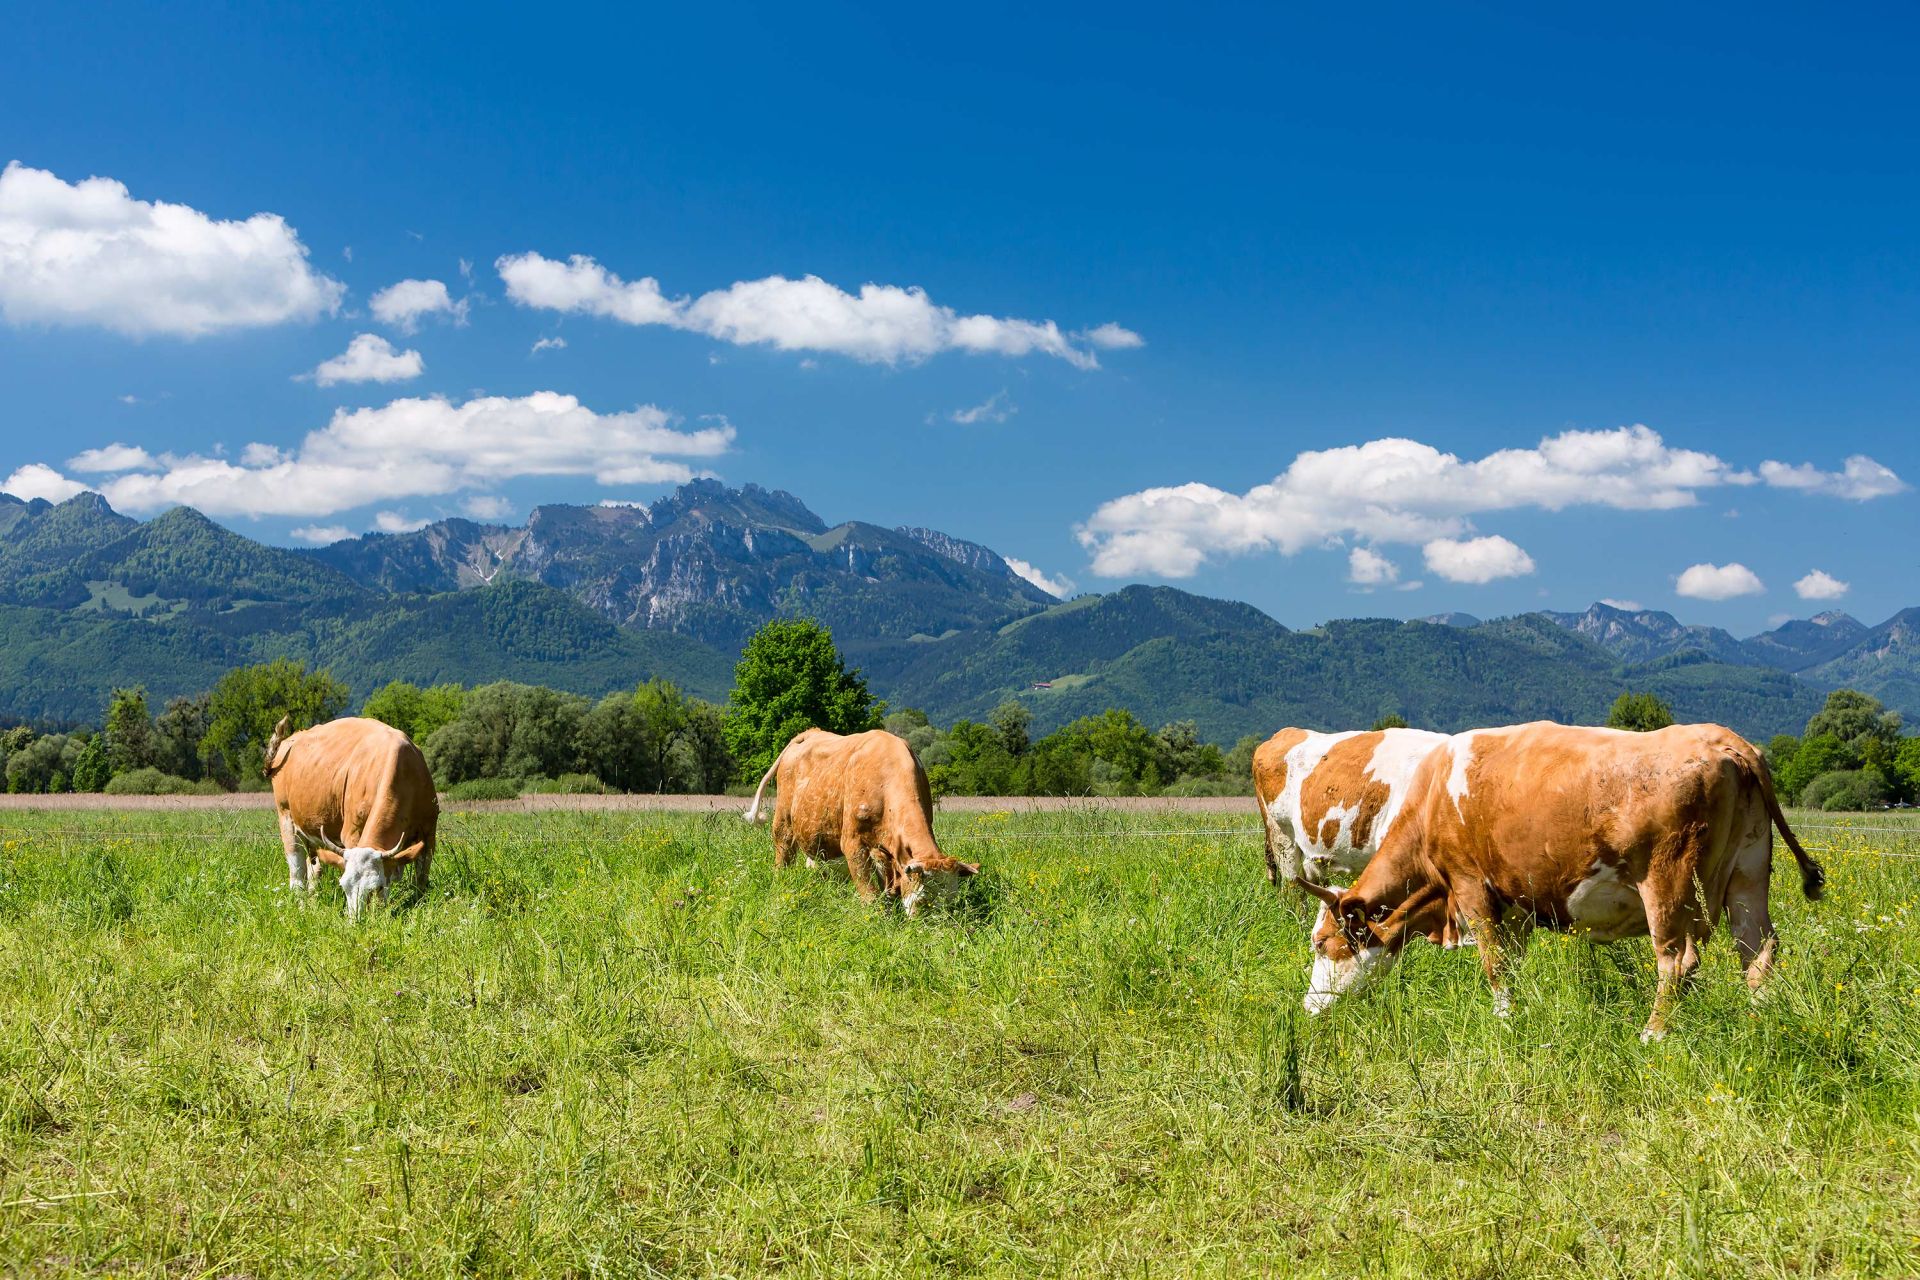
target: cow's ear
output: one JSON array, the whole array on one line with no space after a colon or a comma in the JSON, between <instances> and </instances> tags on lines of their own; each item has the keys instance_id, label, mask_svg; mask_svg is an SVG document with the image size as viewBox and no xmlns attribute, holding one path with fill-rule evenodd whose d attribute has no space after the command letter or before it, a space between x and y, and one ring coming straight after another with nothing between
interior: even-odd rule
<instances>
[{"instance_id":1,"label":"cow's ear","mask_svg":"<svg viewBox=\"0 0 1920 1280\"><path fill-rule=\"evenodd\" d=\"M924 875L925 870L925 866L919 859L915 859L906 863L902 870L905 873L920 874Z\"/></svg>"},{"instance_id":2,"label":"cow's ear","mask_svg":"<svg viewBox=\"0 0 1920 1280\"><path fill-rule=\"evenodd\" d=\"M960 876L965 877L970 877L977 874L980 868L978 864L974 864L956 860L956 867Z\"/></svg>"},{"instance_id":3,"label":"cow's ear","mask_svg":"<svg viewBox=\"0 0 1920 1280\"><path fill-rule=\"evenodd\" d=\"M1338 909L1343 933L1357 945L1363 945L1369 942L1372 937L1368 915L1364 903L1350 898L1342 900Z\"/></svg>"}]
</instances>

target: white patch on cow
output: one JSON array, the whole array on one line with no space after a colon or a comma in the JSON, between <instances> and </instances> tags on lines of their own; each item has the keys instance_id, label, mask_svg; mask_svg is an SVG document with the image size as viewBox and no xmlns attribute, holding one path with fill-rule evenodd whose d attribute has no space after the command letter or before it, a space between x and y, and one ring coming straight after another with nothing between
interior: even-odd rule
<instances>
[{"instance_id":1,"label":"white patch on cow","mask_svg":"<svg viewBox=\"0 0 1920 1280\"><path fill-rule=\"evenodd\" d=\"M1391 969L1397 957L1396 953L1383 945L1360 948L1352 958L1340 962L1316 952L1308 990L1302 1004L1309 1015L1323 1013L1342 997L1360 995L1370 988Z\"/></svg>"},{"instance_id":2,"label":"white patch on cow","mask_svg":"<svg viewBox=\"0 0 1920 1280\"><path fill-rule=\"evenodd\" d=\"M1448 780L1448 793L1455 805L1456 813L1465 818L1460 803L1468 796L1470 789L1469 769L1474 751L1474 740L1483 730L1469 730L1454 736L1449 747L1451 754L1451 768Z\"/></svg>"},{"instance_id":3,"label":"white patch on cow","mask_svg":"<svg viewBox=\"0 0 1920 1280\"><path fill-rule=\"evenodd\" d=\"M923 904L940 900L952 896L957 890L961 878L955 870L930 871L909 877L909 888L901 900L905 913L910 916L915 915Z\"/></svg>"},{"instance_id":4,"label":"white patch on cow","mask_svg":"<svg viewBox=\"0 0 1920 1280\"><path fill-rule=\"evenodd\" d=\"M296 843L294 847L286 853L289 875L289 887L292 891L303 892L308 888L307 873L307 856L304 850Z\"/></svg>"},{"instance_id":5,"label":"white patch on cow","mask_svg":"<svg viewBox=\"0 0 1920 1280\"><path fill-rule=\"evenodd\" d=\"M1566 903L1568 928L1598 942L1609 942L1646 933L1648 929L1644 902L1637 888L1624 882L1617 867L1609 864L1596 867L1569 893Z\"/></svg>"},{"instance_id":6,"label":"white patch on cow","mask_svg":"<svg viewBox=\"0 0 1920 1280\"><path fill-rule=\"evenodd\" d=\"M1446 739L1446 735L1421 730L1399 729L1385 732L1366 768L1367 775L1388 786L1388 797L1376 818L1368 839L1372 848L1377 849L1383 844L1390 829L1406 802L1414 773L1427 756Z\"/></svg>"},{"instance_id":7,"label":"white patch on cow","mask_svg":"<svg viewBox=\"0 0 1920 1280\"><path fill-rule=\"evenodd\" d=\"M1323 883L1331 850L1318 841L1316 832L1307 831L1300 818L1302 789L1310 774L1322 763L1329 752L1342 741L1357 735L1359 730L1333 734L1312 734L1289 750L1285 758L1287 772L1282 794L1273 804L1275 815L1292 833L1301 865L1295 870L1318 883Z\"/></svg>"},{"instance_id":8,"label":"white patch on cow","mask_svg":"<svg viewBox=\"0 0 1920 1280\"><path fill-rule=\"evenodd\" d=\"M1509 990L1505 988L1496 988L1492 994L1492 1000L1493 1012L1497 1017L1506 1018L1511 1015L1512 1007L1512 998Z\"/></svg>"},{"instance_id":9,"label":"white patch on cow","mask_svg":"<svg viewBox=\"0 0 1920 1280\"><path fill-rule=\"evenodd\" d=\"M356 847L345 850L341 886L347 900L347 914L350 919L358 919L369 897L375 895L384 896L388 882L385 874L381 850L365 847Z\"/></svg>"}]
</instances>

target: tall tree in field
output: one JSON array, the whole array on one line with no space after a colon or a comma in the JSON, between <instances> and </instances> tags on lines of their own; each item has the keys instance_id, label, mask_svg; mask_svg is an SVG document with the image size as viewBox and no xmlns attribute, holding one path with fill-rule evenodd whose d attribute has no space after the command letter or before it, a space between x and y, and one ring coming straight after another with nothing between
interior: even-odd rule
<instances>
[{"instance_id":1,"label":"tall tree in field","mask_svg":"<svg viewBox=\"0 0 1920 1280\"><path fill-rule=\"evenodd\" d=\"M768 768L789 739L805 729L816 726L840 734L879 728L885 705L874 700L861 676L847 670L827 629L809 619L782 619L767 623L749 641L735 669L735 684L730 694L726 728L727 744L743 775L756 778Z\"/></svg>"},{"instance_id":2,"label":"tall tree in field","mask_svg":"<svg viewBox=\"0 0 1920 1280\"><path fill-rule=\"evenodd\" d=\"M1891 751L1900 737L1901 719L1897 712L1889 712L1879 700L1862 692L1843 688L1830 692L1822 709L1810 718L1804 732L1805 740L1830 734L1856 753L1865 755L1870 743L1878 742Z\"/></svg>"},{"instance_id":3,"label":"tall tree in field","mask_svg":"<svg viewBox=\"0 0 1920 1280\"><path fill-rule=\"evenodd\" d=\"M1611 728L1640 732L1654 731L1674 724L1675 718L1669 705L1655 694L1627 692L1620 695L1613 704L1606 723Z\"/></svg>"},{"instance_id":4,"label":"tall tree in field","mask_svg":"<svg viewBox=\"0 0 1920 1280\"><path fill-rule=\"evenodd\" d=\"M112 775L156 764L155 728L143 687L114 689L111 695L103 732L107 764Z\"/></svg>"},{"instance_id":5,"label":"tall tree in field","mask_svg":"<svg viewBox=\"0 0 1920 1280\"><path fill-rule=\"evenodd\" d=\"M213 775L256 780L264 777L264 748L274 726L283 715L290 716L296 731L337 717L349 706L350 691L327 671L309 672L304 664L287 658L234 670L221 679L210 694L207 727L200 746L201 757Z\"/></svg>"}]
</instances>

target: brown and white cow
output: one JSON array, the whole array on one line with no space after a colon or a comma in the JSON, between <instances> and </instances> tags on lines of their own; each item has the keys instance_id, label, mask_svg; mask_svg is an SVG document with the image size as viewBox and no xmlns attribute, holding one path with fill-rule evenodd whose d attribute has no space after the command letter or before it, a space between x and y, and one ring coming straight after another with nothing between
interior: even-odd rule
<instances>
[{"instance_id":1,"label":"brown and white cow","mask_svg":"<svg viewBox=\"0 0 1920 1280\"><path fill-rule=\"evenodd\" d=\"M769 781L778 778L772 829L776 866L787 867L798 850L809 864L844 867L864 901L873 901L882 891L899 897L906 913L913 916L924 903L955 893L960 881L977 873L978 867L941 853L932 833L932 798L927 776L903 738L878 730L843 736L810 728L792 738L761 780L745 819L758 822L762 797Z\"/></svg>"},{"instance_id":2,"label":"brown and white cow","mask_svg":"<svg viewBox=\"0 0 1920 1280\"><path fill-rule=\"evenodd\" d=\"M1752 988L1758 990L1772 965L1778 943L1768 904L1774 825L1798 861L1805 896L1818 898L1825 877L1785 824L1764 758L1731 730L1712 725L1679 725L1648 734L1541 723L1455 734L1431 753L1417 769L1403 813L1378 853L1350 889L1300 884L1327 906L1314 937L1315 960L1305 1007L1315 1013L1379 980L1411 936L1449 942L1462 926L1473 932L1501 1014L1509 1007L1504 970L1536 923L1604 942L1650 933L1658 967L1658 988L1644 1038L1663 1036L1673 1000L1698 963L1698 949L1724 914Z\"/></svg>"},{"instance_id":3,"label":"brown and white cow","mask_svg":"<svg viewBox=\"0 0 1920 1280\"><path fill-rule=\"evenodd\" d=\"M412 863L416 888L426 888L437 833L438 803L434 782L421 752L404 733L377 720L346 717L289 735L290 719L282 717L268 744L266 770L273 786L291 888L310 892L317 887L321 862L339 868L349 916L357 919L369 895L385 898L389 884L404 866Z\"/></svg>"},{"instance_id":4,"label":"brown and white cow","mask_svg":"<svg viewBox=\"0 0 1920 1280\"><path fill-rule=\"evenodd\" d=\"M1447 735L1405 728L1329 734L1287 727L1255 749L1252 777L1264 824L1268 878L1279 886L1301 878L1324 886L1359 874L1377 851L1402 808L1415 769Z\"/></svg>"}]
</instances>

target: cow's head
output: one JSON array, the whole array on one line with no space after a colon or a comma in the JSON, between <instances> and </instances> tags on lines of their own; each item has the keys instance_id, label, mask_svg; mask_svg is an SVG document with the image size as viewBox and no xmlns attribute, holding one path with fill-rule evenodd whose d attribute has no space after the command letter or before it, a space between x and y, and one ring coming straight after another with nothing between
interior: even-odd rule
<instances>
[{"instance_id":1,"label":"cow's head","mask_svg":"<svg viewBox=\"0 0 1920 1280\"><path fill-rule=\"evenodd\" d=\"M903 908L908 915L914 915L926 903L954 896L963 880L976 874L980 867L937 852L911 857L901 869L900 895Z\"/></svg>"},{"instance_id":2,"label":"cow's head","mask_svg":"<svg viewBox=\"0 0 1920 1280\"><path fill-rule=\"evenodd\" d=\"M348 918L358 920L370 896L384 897L392 877L389 868L391 861L406 843L404 834L392 849L384 851L368 846L343 847L331 840L321 830L317 841L341 856L343 863L340 884L345 897ZM311 840L304 831L296 827L302 837Z\"/></svg>"},{"instance_id":3,"label":"cow's head","mask_svg":"<svg viewBox=\"0 0 1920 1280\"><path fill-rule=\"evenodd\" d=\"M1395 901L1371 901L1356 889L1327 888L1297 879L1296 884L1323 904L1313 932L1314 963L1303 1005L1310 1014L1322 1013L1342 997L1366 992L1390 971L1405 943L1413 936L1425 936L1437 943L1445 943L1450 917L1445 891L1437 885L1419 885Z\"/></svg>"}]
</instances>

